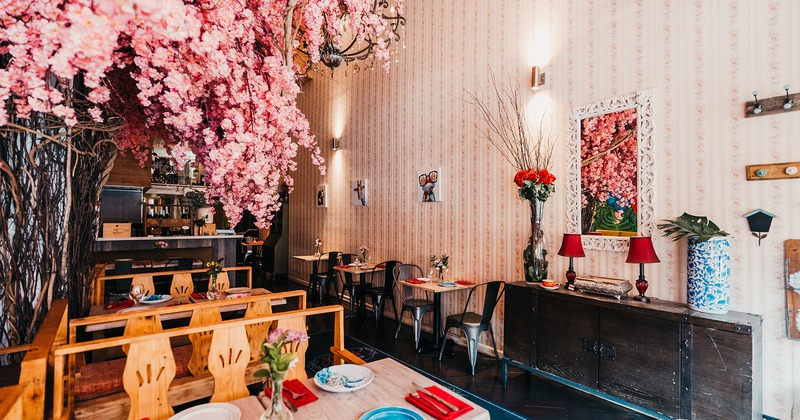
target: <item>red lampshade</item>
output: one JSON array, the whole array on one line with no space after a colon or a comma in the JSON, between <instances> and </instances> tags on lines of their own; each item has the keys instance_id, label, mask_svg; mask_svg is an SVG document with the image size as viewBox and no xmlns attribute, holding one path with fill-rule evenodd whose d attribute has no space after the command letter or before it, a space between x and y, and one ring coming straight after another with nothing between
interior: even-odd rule
<instances>
[{"instance_id":1,"label":"red lampshade","mask_svg":"<svg viewBox=\"0 0 800 420\"><path fill-rule=\"evenodd\" d=\"M630 237L630 245L626 263L656 263L661 262L655 252L651 238L652 237Z\"/></svg>"},{"instance_id":2,"label":"red lampshade","mask_svg":"<svg viewBox=\"0 0 800 420\"><path fill-rule=\"evenodd\" d=\"M582 246L581 235L579 234L575 234L565 233L563 237L562 244L560 250L558 251L558 255L569 257L586 257Z\"/></svg>"}]
</instances>

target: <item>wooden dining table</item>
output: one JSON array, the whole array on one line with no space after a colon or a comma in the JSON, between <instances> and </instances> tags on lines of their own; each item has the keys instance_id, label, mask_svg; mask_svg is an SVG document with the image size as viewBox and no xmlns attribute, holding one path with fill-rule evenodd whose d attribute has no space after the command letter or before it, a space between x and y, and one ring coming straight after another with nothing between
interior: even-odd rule
<instances>
[{"instance_id":1,"label":"wooden dining table","mask_svg":"<svg viewBox=\"0 0 800 420\"><path fill-rule=\"evenodd\" d=\"M365 284L365 275L368 273L380 272L385 271L385 264L383 267L369 264L348 264L346 265L333 267L339 272L352 274L354 283L356 278L358 278L358 284L361 285ZM363 287L358 298L360 303L359 308L359 318L366 318L365 297L363 291ZM347 316L352 318L352 295L351 298L351 314Z\"/></svg>"},{"instance_id":2,"label":"wooden dining table","mask_svg":"<svg viewBox=\"0 0 800 420\"><path fill-rule=\"evenodd\" d=\"M374 380L364 388L349 392L334 393L323 390L314 383L313 377L303 381L304 385L320 399L314 402L300 407L293 414L294 420L356 420L371 410L384 407L400 407L414 411L427 420L435 418L405 400L406 396L417 389L412 382L424 387L436 385L473 409L456 418L463 420L490 420L490 414L486 409L437 384L420 373L391 358L386 358L363 365L374 372ZM242 415L241 420L258 420L260 415L265 411L264 401L260 402L256 397L251 396L229 402L241 409Z\"/></svg>"},{"instance_id":3,"label":"wooden dining table","mask_svg":"<svg viewBox=\"0 0 800 420\"><path fill-rule=\"evenodd\" d=\"M456 281L455 286L440 286L438 281L431 280L420 284L409 283L406 281L401 281L397 283L404 287L409 287L434 293L434 308L433 337L433 343L431 347L423 346L417 349L418 353L424 353L437 350L445 343L440 343L439 337L440 335L441 313L441 304L442 294L457 291L471 289L475 284L460 284Z\"/></svg>"}]
</instances>

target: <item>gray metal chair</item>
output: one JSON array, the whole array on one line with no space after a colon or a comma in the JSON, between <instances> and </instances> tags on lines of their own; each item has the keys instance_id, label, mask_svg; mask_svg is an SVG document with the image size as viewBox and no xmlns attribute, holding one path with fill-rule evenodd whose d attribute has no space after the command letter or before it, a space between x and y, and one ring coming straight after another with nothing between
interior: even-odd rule
<instances>
[{"instance_id":1,"label":"gray metal chair","mask_svg":"<svg viewBox=\"0 0 800 420\"><path fill-rule=\"evenodd\" d=\"M444 343L449 329L453 327L458 327L464 332L467 340L468 355L471 366L471 372L474 376L478 350L478 342L480 335L483 331L488 331L491 339L496 359L499 365L500 361L491 325L491 321L495 307L501 299L505 289L505 283L501 281L491 281L476 285L470 291L463 313L447 316L446 323L441 342ZM470 312L468 309L472 298L478 290L484 290L484 300L482 313ZM439 360L441 361L445 346L442 344L439 356Z\"/></svg>"},{"instance_id":2,"label":"gray metal chair","mask_svg":"<svg viewBox=\"0 0 800 420\"><path fill-rule=\"evenodd\" d=\"M402 319L403 313L407 310L411 312L413 324L415 345L415 349L419 349L419 343L422 319L425 314L434 310L434 303L428 298L426 293L426 299L418 299L413 297L413 287L402 286L402 306L395 335L395 339L397 339L402 325ZM419 266L412 264L400 264L394 268L395 288L401 281L416 278L424 277L423 271Z\"/></svg>"}]
</instances>

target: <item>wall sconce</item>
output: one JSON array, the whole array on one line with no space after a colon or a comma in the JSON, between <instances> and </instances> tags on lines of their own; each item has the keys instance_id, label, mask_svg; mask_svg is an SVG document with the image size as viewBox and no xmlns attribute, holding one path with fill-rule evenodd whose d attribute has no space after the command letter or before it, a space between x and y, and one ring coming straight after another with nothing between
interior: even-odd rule
<instances>
[{"instance_id":1,"label":"wall sconce","mask_svg":"<svg viewBox=\"0 0 800 420\"><path fill-rule=\"evenodd\" d=\"M655 252L651 237L630 237L629 252L625 262L630 263L639 264L640 268L640 275L636 282L636 288L639 292L639 295L633 298L644 303L650 303L650 298L644 295L649 286L644 273L644 264L661 262Z\"/></svg>"},{"instance_id":2,"label":"wall sconce","mask_svg":"<svg viewBox=\"0 0 800 420\"><path fill-rule=\"evenodd\" d=\"M340 139L338 139L334 137L333 139L332 137L332 150L334 150L335 151L340 149Z\"/></svg>"},{"instance_id":3,"label":"wall sconce","mask_svg":"<svg viewBox=\"0 0 800 420\"><path fill-rule=\"evenodd\" d=\"M545 84L545 73L541 71L540 66L532 66L532 77L531 88L535 91Z\"/></svg>"},{"instance_id":4,"label":"wall sconce","mask_svg":"<svg viewBox=\"0 0 800 420\"><path fill-rule=\"evenodd\" d=\"M750 230L752 235L758 238L758 245L761 246L761 240L766 237L771 225L772 219L776 217L776 216L761 209L757 209L744 215L747 218Z\"/></svg>"}]
</instances>

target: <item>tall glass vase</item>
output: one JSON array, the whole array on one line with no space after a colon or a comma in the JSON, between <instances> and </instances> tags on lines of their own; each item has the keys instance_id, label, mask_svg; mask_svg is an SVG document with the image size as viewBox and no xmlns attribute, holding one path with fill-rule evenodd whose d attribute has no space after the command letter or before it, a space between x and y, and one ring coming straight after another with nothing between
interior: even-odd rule
<instances>
[{"instance_id":1,"label":"tall glass vase","mask_svg":"<svg viewBox=\"0 0 800 420\"><path fill-rule=\"evenodd\" d=\"M283 375L277 375L274 377L270 378L271 383L272 395L270 405L262 415L259 420L293 420L293 413L285 406L282 393L283 383Z\"/></svg>"},{"instance_id":2,"label":"tall glass vase","mask_svg":"<svg viewBox=\"0 0 800 420\"><path fill-rule=\"evenodd\" d=\"M529 201L531 209L531 235L526 248L523 253L525 281L531 283L536 282L540 282L547 277L548 273L547 251L544 247L544 233L542 229L541 224L543 213L543 207L546 201L535 199Z\"/></svg>"},{"instance_id":3,"label":"tall glass vase","mask_svg":"<svg viewBox=\"0 0 800 420\"><path fill-rule=\"evenodd\" d=\"M207 299L213 301L219 299L221 296L221 292L217 285L217 273L211 273L211 284L206 294Z\"/></svg>"}]
</instances>

